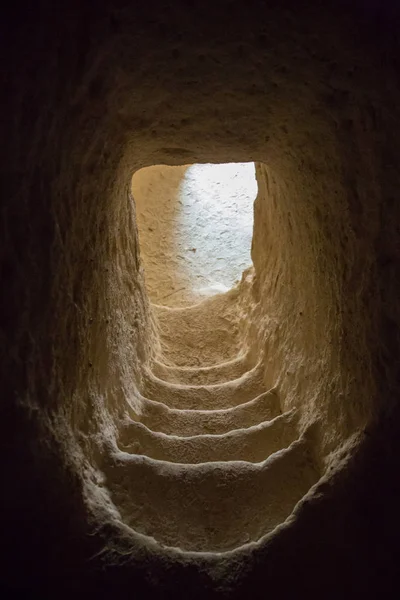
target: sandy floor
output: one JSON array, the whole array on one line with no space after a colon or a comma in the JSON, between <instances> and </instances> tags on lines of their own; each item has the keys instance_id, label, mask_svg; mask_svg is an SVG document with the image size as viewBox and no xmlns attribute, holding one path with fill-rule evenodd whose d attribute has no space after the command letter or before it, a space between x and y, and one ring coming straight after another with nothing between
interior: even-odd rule
<instances>
[{"instance_id":1,"label":"sandy floor","mask_svg":"<svg viewBox=\"0 0 400 600\"><path fill-rule=\"evenodd\" d=\"M221 165L199 164L174 167L161 165L142 169L135 174L132 181L132 192L136 203L141 252L145 269L146 283L151 300L155 303L170 306L183 306L194 303L207 296L230 289L240 278L244 269L251 265L250 253L253 227L253 205L257 192L257 187L253 163L233 163Z\"/></svg>"}]
</instances>

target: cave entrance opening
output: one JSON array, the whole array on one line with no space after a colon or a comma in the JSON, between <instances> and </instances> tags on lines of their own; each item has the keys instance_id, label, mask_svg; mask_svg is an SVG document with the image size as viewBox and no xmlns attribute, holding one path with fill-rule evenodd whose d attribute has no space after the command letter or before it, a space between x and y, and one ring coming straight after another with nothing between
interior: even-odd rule
<instances>
[{"instance_id":1,"label":"cave entrance opening","mask_svg":"<svg viewBox=\"0 0 400 600\"><path fill-rule=\"evenodd\" d=\"M197 303L204 298L230 289L239 281L244 270L251 266L251 247L253 231L253 204L257 194L254 162L241 163L211 164L194 164L178 166L156 165L143 168L136 172L132 179L132 195L135 200L141 257L145 272L146 288L152 303L171 307L186 306Z\"/></svg>"}]
</instances>

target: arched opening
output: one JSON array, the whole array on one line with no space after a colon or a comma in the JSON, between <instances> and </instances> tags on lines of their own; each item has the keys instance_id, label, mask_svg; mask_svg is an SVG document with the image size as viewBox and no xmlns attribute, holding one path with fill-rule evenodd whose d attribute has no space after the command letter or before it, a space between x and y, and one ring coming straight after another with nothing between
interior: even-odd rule
<instances>
[{"instance_id":1,"label":"arched opening","mask_svg":"<svg viewBox=\"0 0 400 600\"><path fill-rule=\"evenodd\" d=\"M253 206L257 193L254 163L210 164L197 164L178 166L155 165L141 169L134 174L132 181L132 194L135 201L141 256L144 265L146 287L151 301L156 304L171 306L183 306L195 303L214 294L227 291L240 281L243 271L251 266L251 246L253 230Z\"/></svg>"}]
</instances>

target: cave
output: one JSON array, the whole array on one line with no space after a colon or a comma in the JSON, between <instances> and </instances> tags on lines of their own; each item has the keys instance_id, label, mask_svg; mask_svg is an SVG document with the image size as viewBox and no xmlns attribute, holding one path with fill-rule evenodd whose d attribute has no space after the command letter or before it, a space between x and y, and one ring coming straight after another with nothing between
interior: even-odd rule
<instances>
[{"instance_id":1,"label":"cave","mask_svg":"<svg viewBox=\"0 0 400 600\"><path fill-rule=\"evenodd\" d=\"M18 593L23 597L257 599L274 593L279 598L398 597L400 469L399 358L400 205L398 201L400 144L399 9L393 2L296 3L224 0L211 6L198 2L73 2L56 10L46 0L23 14L10 5L3 17L2 155L1 256L2 505L1 522L3 549L0 583L4 598ZM254 162L256 185L250 263L233 283L181 304L154 302L146 286L145 249L141 249L139 208L132 181L148 168Z\"/></svg>"}]
</instances>

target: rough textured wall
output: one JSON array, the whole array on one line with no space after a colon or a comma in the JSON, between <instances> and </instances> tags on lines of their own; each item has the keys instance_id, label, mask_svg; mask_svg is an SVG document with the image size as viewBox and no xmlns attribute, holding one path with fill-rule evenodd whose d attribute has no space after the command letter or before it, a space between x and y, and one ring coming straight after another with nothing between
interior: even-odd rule
<instances>
[{"instance_id":1,"label":"rough textured wall","mask_svg":"<svg viewBox=\"0 0 400 600\"><path fill-rule=\"evenodd\" d=\"M234 579L236 597L278 589L284 598L307 593L321 595L396 591L394 540L397 532L398 466L398 329L400 317L396 283L399 279L398 176L399 137L397 11L381 3L338 3L334 9L312 1L306 8L279 3L220 2L216 7L145 3L138 8L117 2L105 6L80 1L59 10L43 1L22 16L11 7L4 19L4 41L8 59L2 74L2 265L1 348L3 473L2 526L6 559L1 568L4 585L67 595L73 591L122 595L134 585L138 594L217 596L211 566L164 562L149 550L134 558L121 557L132 545L108 515L99 527L107 496L89 494L96 486L96 436L115 419L127 398L134 400L140 362L149 351L152 333L141 279L132 203L128 191L133 170L151 164L256 160L268 166L258 172L275 204L262 206L253 244L261 316L278 321L266 341L281 352L284 366L302 367L311 384L295 373L287 382L287 402L294 403L298 394L321 415L325 448L374 417L348 466L326 481L317 498L303 506L296 521L256 555L235 558L225 572L226 585ZM106 544L105 569L99 553Z\"/></svg>"},{"instance_id":2,"label":"rough textured wall","mask_svg":"<svg viewBox=\"0 0 400 600\"><path fill-rule=\"evenodd\" d=\"M325 171L326 183L325 195L314 189L303 197L300 192L306 188L303 172L297 167L295 155L284 179L279 179L273 169L262 164L258 164L259 193L255 209L255 232L253 240L252 255L256 271L255 294L258 304L255 314L255 327L260 330L260 320L264 326L262 338L266 348L266 378L271 385L279 385L284 407L301 406L304 425L314 421L317 425L322 454L326 455L342 440L358 429L363 428L371 418L376 400L376 375L373 371L372 345L373 315L368 313L368 302L376 281L377 265L373 256L366 254L353 257L350 248L354 247L355 235L348 214L348 206L345 189L340 189L330 169L334 164L335 157L332 152ZM364 238L371 237L369 243L374 246L379 229L376 208L371 208L372 219L363 232ZM360 272L360 281L356 280L355 268ZM350 286L356 293L347 292L346 286ZM358 317L347 321L349 313ZM325 148L329 148L329 138L325 143ZM327 184L331 176L331 187Z\"/></svg>"}]
</instances>

